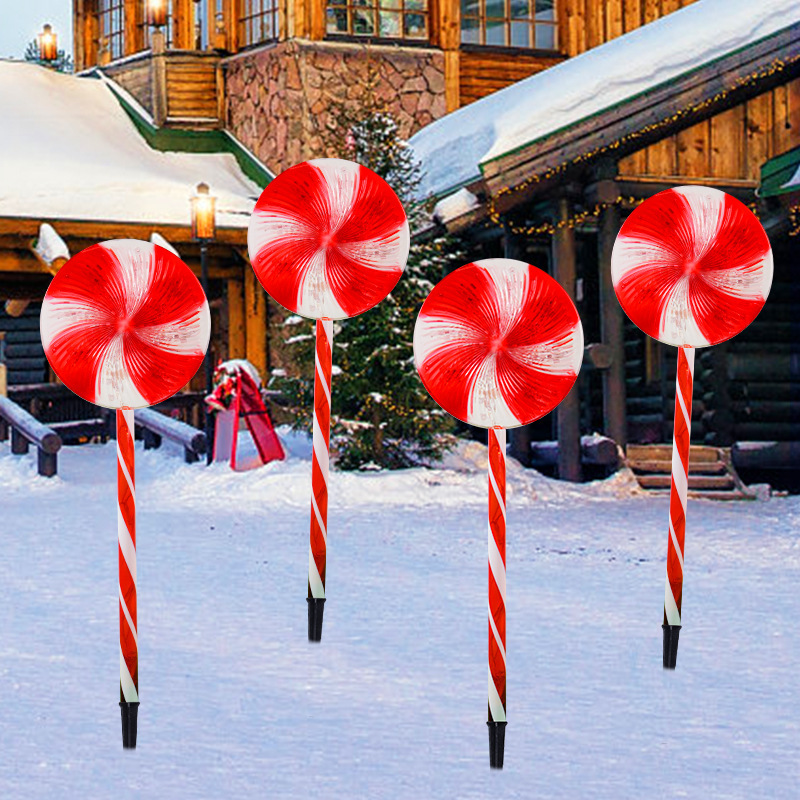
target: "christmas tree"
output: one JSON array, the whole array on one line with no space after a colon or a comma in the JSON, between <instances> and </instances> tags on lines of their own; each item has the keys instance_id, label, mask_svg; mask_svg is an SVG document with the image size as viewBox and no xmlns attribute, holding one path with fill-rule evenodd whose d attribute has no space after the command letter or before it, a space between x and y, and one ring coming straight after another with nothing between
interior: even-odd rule
<instances>
[{"instance_id":1,"label":"christmas tree","mask_svg":"<svg viewBox=\"0 0 800 800\"><path fill-rule=\"evenodd\" d=\"M406 269L394 290L374 308L358 316L334 324L333 369L332 449L337 453L337 465L342 469L401 468L437 460L453 444L452 419L431 400L414 367L412 343L414 325L420 306L436 282L448 271L461 263L461 256L451 239L436 232L425 204L415 199L421 172L392 115L368 102L353 113L342 107L328 117L336 120L336 128L330 132L331 152L325 153L363 164L385 179L402 201L413 237ZM283 390L295 415L295 426L310 430L312 409L314 349L313 324L294 316L285 319L286 345L282 360L289 366L273 377L272 386ZM294 365L312 365L301 373Z\"/></svg>"}]
</instances>

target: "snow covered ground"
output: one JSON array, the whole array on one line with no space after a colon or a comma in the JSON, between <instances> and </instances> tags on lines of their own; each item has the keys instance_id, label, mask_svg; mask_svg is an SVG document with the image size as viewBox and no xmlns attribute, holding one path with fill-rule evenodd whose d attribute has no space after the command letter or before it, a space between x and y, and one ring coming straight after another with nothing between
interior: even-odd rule
<instances>
[{"instance_id":1,"label":"snow covered ground","mask_svg":"<svg viewBox=\"0 0 800 800\"><path fill-rule=\"evenodd\" d=\"M664 673L660 662L667 500L638 495L623 478L576 489L515 468L509 477L508 596L508 721L505 770L489 770L486 723L486 505L485 450L473 444L445 469L332 476L328 592L322 644L306 642L306 584L309 477L308 447L294 439L290 461L238 475L221 466L186 465L165 451L137 451L140 678L141 705L138 750L122 751L118 705L118 625L114 446L87 446L61 451L58 479L36 478L32 457L15 457L0 443L0 797L5 798L470 798L796 798L800 652L795 623L800 615L800 497L728 504L690 500L684 619L676 672Z\"/></svg>"}]
</instances>

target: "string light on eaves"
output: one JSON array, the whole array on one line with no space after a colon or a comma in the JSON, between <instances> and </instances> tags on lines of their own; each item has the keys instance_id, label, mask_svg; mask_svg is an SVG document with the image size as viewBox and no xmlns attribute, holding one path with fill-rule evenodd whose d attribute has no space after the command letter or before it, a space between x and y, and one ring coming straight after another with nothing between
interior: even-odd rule
<instances>
[{"instance_id":1,"label":"string light on eaves","mask_svg":"<svg viewBox=\"0 0 800 800\"><path fill-rule=\"evenodd\" d=\"M546 181L578 165L617 150L624 145L650 134L671 126L688 116L702 111L722 101L733 92L746 86L779 73L800 60L800 54L790 58L773 60L769 65L746 76L741 77L728 89L721 90L711 97L700 102L679 110L670 116L657 122L649 124L610 143L580 154L572 159L538 174L532 175L518 184L500 188L495 195L490 195L488 199L488 216L495 225L501 225L501 215L496 206L497 201L504 196L520 193L539 183ZM528 228L509 226L512 233L525 235L550 234L561 228L573 228L590 217L597 216L602 208L622 202L625 198L618 198L612 203L599 203L592 211L584 211L566 221L560 221L556 224L544 223ZM633 205L639 205L643 200L633 199Z\"/></svg>"},{"instance_id":2,"label":"string light on eaves","mask_svg":"<svg viewBox=\"0 0 800 800\"><path fill-rule=\"evenodd\" d=\"M790 224L790 229L788 235L793 237L800 235L800 205L789 206L788 213Z\"/></svg>"},{"instance_id":3,"label":"string light on eaves","mask_svg":"<svg viewBox=\"0 0 800 800\"><path fill-rule=\"evenodd\" d=\"M581 211L565 220L560 220L555 223L547 222L527 227L507 224L508 229L515 235L533 236L544 234L553 235L559 230L567 229L571 230L577 228L590 219L596 218L603 210L616 205L625 205L632 208L638 206L646 199L620 195L612 201L606 201L598 203L592 208Z\"/></svg>"}]
</instances>

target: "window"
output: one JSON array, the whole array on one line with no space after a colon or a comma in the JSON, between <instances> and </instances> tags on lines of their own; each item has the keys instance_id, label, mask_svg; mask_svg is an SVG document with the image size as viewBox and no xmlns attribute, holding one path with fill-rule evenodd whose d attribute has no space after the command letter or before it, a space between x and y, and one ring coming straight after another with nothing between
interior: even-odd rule
<instances>
[{"instance_id":1,"label":"window","mask_svg":"<svg viewBox=\"0 0 800 800\"><path fill-rule=\"evenodd\" d=\"M124 0L98 0L96 15L97 23L97 43L98 53L108 51L112 60L122 57L124 53L124 29L125 25Z\"/></svg>"},{"instance_id":2,"label":"window","mask_svg":"<svg viewBox=\"0 0 800 800\"><path fill-rule=\"evenodd\" d=\"M326 26L327 34L362 36L382 38L427 40L428 36L428 0L329 0L327 9Z\"/></svg>"},{"instance_id":3,"label":"window","mask_svg":"<svg viewBox=\"0 0 800 800\"><path fill-rule=\"evenodd\" d=\"M555 0L461 0L461 39L463 43L549 50L555 50L557 46L557 25L555 9Z\"/></svg>"},{"instance_id":4,"label":"window","mask_svg":"<svg viewBox=\"0 0 800 800\"><path fill-rule=\"evenodd\" d=\"M145 49L151 48L152 43L152 32L153 28L147 23L147 8L148 0L141 0L141 21L142 35L141 40ZM167 15L166 24L162 29L165 40L165 45L168 49L172 45L173 33L173 17L172 0L167 0Z\"/></svg>"},{"instance_id":5,"label":"window","mask_svg":"<svg viewBox=\"0 0 800 800\"><path fill-rule=\"evenodd\" d=\"M239 22L239 40L242 47L265 41L278 39L278 0L241 0Z\"/></svg>"}]
</instances>

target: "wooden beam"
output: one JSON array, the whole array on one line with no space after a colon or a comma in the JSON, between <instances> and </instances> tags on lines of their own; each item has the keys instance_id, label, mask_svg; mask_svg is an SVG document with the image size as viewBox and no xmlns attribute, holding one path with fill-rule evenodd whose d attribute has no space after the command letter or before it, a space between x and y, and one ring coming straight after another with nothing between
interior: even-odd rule
<instances>
[{"instance_id":1,"label":"wooden beam","mask_svg":"<svg viewBox=\"0 0 800 800\"><path fill-rule=\"evenodd\" d=\"M611 362L609 368L603 372L603 411L604 433L624 448L627 443L626 394L625 373L624 319L622 310L616 296L611 278L611 256L614 244L621 225L619 207L614 205L604 209L601 213L598 240L598 265L600 276L601 339L609 347L611 354Z\"/></svg>"},{"instance_id":2,"label":"wooden beam","mask_svg":"<svg viewBox=\"0 0 800 800\"><path fill-rule=\"evenodd\" d=\"M193 243L190 227L182 225L104 221L84 221L63 219L55 219L59 234L63 239L82 238L95 242L119 238L149 239L151 232L156 230L173 244L186 243ZM0 236L18 236L27 238L37 236L43 219L0 217ZM217 227L215 244L247 248L247 228L221 228Z\"/></svg>"},{"instance_id":3,"label":"wooden beam","mask_svg":"<svg viewBox=\"0 0 800 800\"><path fill-rule=\"evenodd\" d=\"M580 398L578 380L557 409L558 465L559 479L576 482L582 479L580 435ZM554 276L574 303L575 298L576 264L575 231L564 224L553 236L553 254ZM559 221L566 223L570 216L570 201L563 197L558 200L558 211Z\"/></svg>"},{"instance_id":4,"label":"wooden beam","mask_svg":"<svg viewBox=\"0 0 800 800\"><path fill-rule=\"evenodd\" d=\"M246 358L257 368L262 378L266 379L267 357L266 344L267 332L266 294L257 280L254 271L248 267L245 271L244 291L245 301Z\"/></svg>"},{"instance_id":5,"label":"wooden beam","mask_svg":"<svg viewBox=\"0 0 800 800\"><path fill-rule=\"evenodd\" d=\"M537 175L568 165L581 156L580 169L587 165L586 153L597 153L596 158L607 157L599 148L616 144L613 153L615 158L621 158L765 92L800 75L800 59L785 63L800 56L800 22L743 50L731 54L703 68L664 84L607 110L483 164L482 168L488 189L496 196L500 190L518 185ZM545 185L533 183L527 192L506 194L498 204L498 211L504 212L542 190ZM784 61L785 69L767 74L777 61ZM749 76L764 71L760 80L747 82ZM622 142L622 137L635 132L640 135Z\"/></svg>"},{"instance_id":6,"label":"wooden beam","mask_svg":"<svg viewBox=\"0 0 800 800\"><path fill-rule=\"evenodd\" d=\"M44 262L31 251L9 250L0 251L0 272L12 272L42 275L46 275L48 271L44 264Z\"/></svg>"},{"instance_id":7,"label":"wooden beam","mask_svg":"<svg viewBox=\"0 0 800 800\"><path fill-rule=\"evenodd\" d=\"M230 279L226 282L227 292L228 334L228 359L246 358L246 323L244 289L244 283L241 277L237 279ZM251 271L249 267L246 268Z\"/></svg>"}]
</instances>

